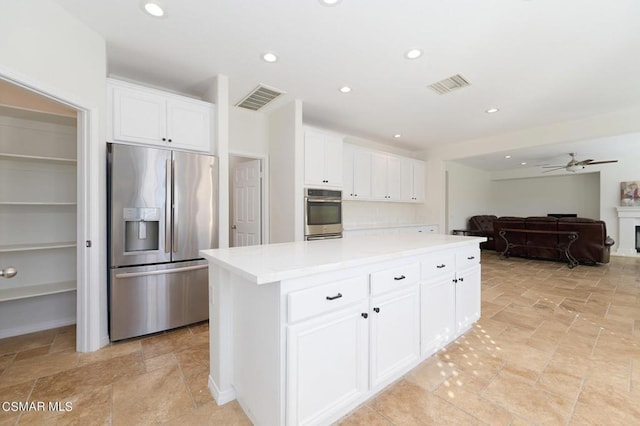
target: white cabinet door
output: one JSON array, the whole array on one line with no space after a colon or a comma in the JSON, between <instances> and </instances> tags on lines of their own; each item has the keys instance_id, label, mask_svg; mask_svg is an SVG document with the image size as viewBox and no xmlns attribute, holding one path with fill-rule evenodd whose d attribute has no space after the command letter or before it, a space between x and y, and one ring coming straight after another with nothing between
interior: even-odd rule
<instances>
[{"instance_id":1,"label":"white cabinet door","mask_svg":"<svg viewBox=\"0 0 640 426\"><path fill-rule=\"evenodd\" d=\"M343 177L343 143L341 137L324 133L309 129L305 129L305 152L304 156L305 160L304 164L305 168L305 184L309 186L318 187L341 188Z\"/></svg>"},{"instance_id":2,"label":"white cabinet door","mask_svg":"<svg viewBox=\"0 0 640 426\"><path fill-rule=\"evenodd\" d=\"M213 105L199 100L193 99L110 79L108 97L109 107L107 121L107 140L114 142L122 142L160 146L164 148L173 148L209 152L213 150L212 143Z\"/></svg>"},{"instance_id":3,"label":"white cabinet door","mask_svg":"<svg viewBox=\"0 0 640 426\"><path fill-rule=\"evenodd\" d=\"M477 321L480 317L481 307L481 270L479 264L477 266L458 272L456 278L456 323L457 327L456 334L461 334L471 327L473 323Z\"/></svg>"},{"instance_id":4,"label":"white cabinet door","mask_svg":"<svg viewBox=\"0 0 640 426\"><path fill-rule=\"evenodd\" d=\"M377 200L392 201L400 201L401 197L402 178L401 173L401 161L399 157L389 155L375 152L372 156L372 198Z\"/></svg>"},{"instance_id":5,"label":"white cabinet door","mask_svg":"<svg viewBox=\"0 0 640 426\"><path fill-rule=\"evenodd\" d=\"M165 144L161 139L166 138L166 123L165 98L161 96L141 90L121 87L113 88L111 109L112 117L112 136L115 141L131 142L149 144Z\"/></svg>"},{"instance_id":6,"label":"white cabinet door","mask_svg":"<svg viewBox=\"0 0 640 426\"><path fill-rule=\"evenodd\" d=\"M343 198L351 200L360 200L365 201L371 199L371 151L349 144L344 144L343 157Z\"/></svg>"},{"instance_id":7,"label":"white cabinet door","mask_svg":"<svg viewBox=\"0 0 640 426\"><path fill-rule=\"evenodd\" d=\"M355 158L356 146L349 144L344 144L343 155L343 183L342 198L346 200L356 200L356 195L354 191L354 185L355 175L354 177Z\"/></svg>"},{"instance_id":8,"label":"white cabinet door","mask_svg":"<svg viewBox=\"0 0 640 426\"><path fill-rule=\"evenodd\" d=\"M342 187L343 175L343 142L341 137L332 135L326 135L324 140L325 150L324 157L325 185L336 187Z\"/></svg>"},{"instance_id":9,"label":"white cabinet door","mask_svg":"<svg viewBox=\"0 0 640 426\"><path fill-rule=\"evenodd\" d=\"M456 334L456 288L454 284L454 275L449 275L437 280L421 283L421 353L423 357L433 354L455 338Z\"/></svg>"},{"instance_id":10,"label":"white cabinet door","mask_svg":"<svg viewBox=\"0 0 640 426\"><path fill-rule=\"evenodd\" d=\"M167 102L167 141L172 147L209 152L212 147L210 146L211 134L210 124L212 119L211 114L212 110L208 105L192 102L172 99Z\"/></svg>"},{"instance_id":11,"label":"white cabinet door","mask_svg":"<svg viewBox=\"0 0 640 426\"><path fill-rule=\"evenodd\" d=\"M312 319L287 327L287 355L286 424L295 425L321 424L326 417L360 397L368 388L368 333L369 321L361 315L368 312L367 302L364 301L350 309Z\"/></svg>"},{"instance_id":12,"label":"white cabinet door","mask_svg":"<svg viewBox=\"0 0 640 426\"><path fill-rule=\"evenodd\" d=\"M388 200L393 201L400 201L401 197L401 162L400 158L391 156L387 158L387 188Z\"/></svg>"},{"instance_id":13,"label":"white cabinet door","mask_svg":"<svg viewBox=\"0 0 640 426\"><path fill-rule=\"evenodd\" d=\"M353 191L357 200L371 200L371 152L364 149L359 149L355 151L353 161Z\"/></svg>"},{"instance_id":14,"label":"white cabinet door","mask_svg":"<svg viewBox=\"0 0 640 426\"><path fill-rule=\"evenodd\" d=\"M417 202L421 202L425 200L425 179L426 167L424 161L414 160L413 163L413 201Z\"/></svg>"},{"instance_id":15,"label":"white cabinet door","mask_svg":"<svg viewBox=\"0 0 640 426\"><path fill-rule=\"evenodd\" d=\"M372 198L375 200L387 200L387 156L379 153L374 153L372 156Z\"/></svg>"},{"instance_id":16,"label":"white cabinet door","mask_svg":"<svg viewBox=\"0 0 640 426\"><path fill-rule=\"evenodd\" d=\"M401 182L401 197L402 201L413 202L417 202L424 201L425 173L425 166L424 162L418 160L407 158L402 158Z\"/></svg>"},{"instance_id":17,"label":"white cabinet door","mask_svg":"<svg viewBox=\"0 0 640 426\"><path fill-rule=\"evenodd\" d=\"M405 290L388 295L374 298L372 302L372 308L370 312L371 326L371 388L385 385L418 359L420 355L420 313L418 289L418 285L414 285Z\"/></svg>"}]
</instances>

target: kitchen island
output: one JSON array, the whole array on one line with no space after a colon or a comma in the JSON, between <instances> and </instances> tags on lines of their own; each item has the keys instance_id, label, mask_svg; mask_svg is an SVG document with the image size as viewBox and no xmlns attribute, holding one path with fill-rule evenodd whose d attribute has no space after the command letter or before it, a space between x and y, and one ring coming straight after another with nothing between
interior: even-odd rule
<instances>
[{"instance_id":1,"label":"kitchen island","mask_svg":"<svg viewBox=\"0 0 640 426\"><path fill-rule=\"evenodd\" d=\"M335 421L400 377L420 362L469 329L480 316L480 244L486 238L425 234L387 234L318 241L298 242L201 251L202 255L209 260L210 360L209 387L218 405L237 399L247 415L257 425L327 424Z\"/></svg>"}]
</instances>

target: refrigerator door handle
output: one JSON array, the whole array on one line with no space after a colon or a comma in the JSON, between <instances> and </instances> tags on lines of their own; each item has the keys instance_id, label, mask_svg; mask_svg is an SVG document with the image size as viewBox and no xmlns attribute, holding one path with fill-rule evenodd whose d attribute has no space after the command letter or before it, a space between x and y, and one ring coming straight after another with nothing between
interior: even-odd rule
<instances>
[{"instance_id":1,"label":"refrigerator door handle","mask_svg":"<svg viewBox=\"0 0 640 426\"><path fill-rule=\"evenodd\" d=\"M172 184L171 173L172 163L170 159L166 160L165 182L166 186L165 215L165 253L169 253L171 250L171 239L172 209L173 200L172 199Z\"/></svg>"},{"instance_id":2,"label":"refrigerator door handle","mask_svg":"<svg viewBox=\"0 0 640 426\"><path fill-rule=\"evenodd\" d=\"M179 268L160 270L156 270L144 272L137 272L116 274L115 277L120 279L121 278L130 278L146 276L159 275L177 273L208 268L208 264L204 264L202 265L198 265Z\"/></svg>"},{"instance_id":3,"label":"refrigerator door handle","mask_svg":"<svg viewBox=\"0 0 640 426\"><path fill-rule=\"evenodd\" d=\"M172 215L173 233L172 237L173 245L173 252L177 254L178 248L178 228L179 230L178 221L178 217L177 210L173 207L174 202L173 197L172 199L172 210L171 208ZM176 164L175 160L172 160L172 172L175 177L176 171ZM175 187L172 186L172 196L175 197Z\"/></svg>"}]
</instances>

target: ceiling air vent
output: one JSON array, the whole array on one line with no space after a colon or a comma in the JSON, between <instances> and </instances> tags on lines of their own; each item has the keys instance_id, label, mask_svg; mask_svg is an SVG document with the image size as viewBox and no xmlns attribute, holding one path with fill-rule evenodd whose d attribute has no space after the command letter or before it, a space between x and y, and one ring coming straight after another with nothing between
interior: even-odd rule
<instances>
[{"instance_id":1,"label":"ceiling air vent","mask_svg":"<svg viewBox=\"0 0 640 426\"><path fill-rule=\"evenodd\" d=\"M284 93L282 91L262 85L258 85L257 87L239 102L236 106L256 111L260 109L272 101L276 98Z\"/></svg>"},{"instance_id":2,"label":"ceiling air vent","mask_svg":"<svg viewBox=\"0 0 640 426\"><path fill-rule=\"evenodd\" d=\"M442 80L427 86L439 94L442 95L463 87L469 86L471 83L466 80L462 75L458 74Z\"/></svg>"}]
</instances>

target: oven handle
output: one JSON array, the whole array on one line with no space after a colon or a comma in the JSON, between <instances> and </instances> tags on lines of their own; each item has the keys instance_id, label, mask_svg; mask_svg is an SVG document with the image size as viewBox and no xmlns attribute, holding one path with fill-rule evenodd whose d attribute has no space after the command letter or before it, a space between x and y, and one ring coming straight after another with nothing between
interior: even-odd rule
<instances>
[{"instance_id":1,"label":"oven handle","mask_svg":"<svg viewBox=\"0 0 640 426\"><path fill-rule=\"evenodd\" d=\"M341 233L339 234L329 234L323 235L307 236L304 238L308 241L319 240L332 239L343 238L343 237Z\"/></svg>"},{"instance_id":2,"label":"oven handle","mask_svg":"<svg viewBox=\"0 0 640 426\"><path fill-rule=\"evenodd\" d=\"M306 201L309 202L328 203L333 203L338 204L342 202L342 200L338 199L318 199L308 198L307 196Z\"/></svg>"}]
</instances>

